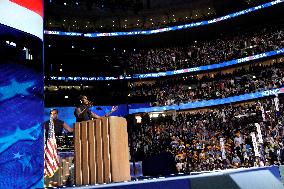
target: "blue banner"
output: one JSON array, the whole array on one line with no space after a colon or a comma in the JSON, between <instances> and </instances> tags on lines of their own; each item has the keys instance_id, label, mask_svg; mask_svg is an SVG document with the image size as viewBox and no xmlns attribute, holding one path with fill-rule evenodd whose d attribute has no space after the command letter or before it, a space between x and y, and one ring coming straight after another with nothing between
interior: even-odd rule
<instances>
[{"instance_id":1,"label":"blue banner","mask_svg":"<svg viewBox=\"0 0 284 189\"><path fill-rule=\"evenodd\" d=\"M238 102L242 101L251 100L263 97L284 93L284 87L282 88L274 89L258 92L252 93L236 96L219 99L210 100L206 100L194 102L184 103L179 105L175 105L156 107L143 108L133 109L129 109L129 114L141 113L152 112L157 112L171 110L182 110L207 107L225 104Z\"/></svg>"},{"instance_id":2,"label":"blue banner","mask_svg":"<svg viewBox=\"0 0 284 189\"><path fill-rule=\"evenodd\" d=\"M123 75L116 77L78 77L58 76L51 76L50 78L51 80L60 81L60 80L65 81L88 81L115 80L123 80L136 79L153 78L182 74L186 73L210 70L227 67L230 66L243 63L248 62L250 61L282 54L284 53L284 48L273 51L271 51L255 55L237 59L225 62L208 65L204 66L189 68L177 70L162 72L155 73L139 74L135 74L131 77L132 76L121 76Z\"/></svg>"},{"instance_id":3,"label":"blue banner","mask_svg":"<svg viewBox=\"0 0 284 189\"><path fill-rule=\"evenodd\" d=\"M173 31L191 28L200 26L205 25L207 25L230 19L246 14L266 8L284 2L284 0L277 0L270 2L257 6L247 9L233 13L220 17L213 19L210 20L197 22L188 24L170 27L163 28L152 30L142 30L134 31L120 32L100 33L86 33L70 32L54 31L50 31L46 30L45 29L44 34L54 35L73 36L79 36L95 38L96 37L117 36L124 36L143 35L147 35L160 33L164 32Z\"/></svg>"}]
</instances>

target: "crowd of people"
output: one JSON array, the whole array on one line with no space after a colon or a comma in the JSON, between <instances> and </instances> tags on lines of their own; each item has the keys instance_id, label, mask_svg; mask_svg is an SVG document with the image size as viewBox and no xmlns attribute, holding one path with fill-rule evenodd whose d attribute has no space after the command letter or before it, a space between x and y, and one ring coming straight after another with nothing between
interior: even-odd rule
<instances>
[{"instance_id":1,"label":"crowd of people","mask_svg":"<svg viewBox=\"0 0 284 189\"><path fill-rule=\"evenodd\" d=\"M226 36L222 36L218 39L206 41L194 41L187 46L181 47L176 47L157 49L145 49L137 50L134 52L125 53L124 58L129 65L129 73L141 73L158 72L170 70L174 70L218 63L261 53L278 49L284 47L284 33L280 25L273 28L266 28L259 31L249 32L244 32L237 34Z\"/></svg>"},{"instance_id":2,"label":"crowd of people","mask_svg":"<svg viewBox=\"0 0 284 189\"><path fill-rule=\"evenodd\" d=\"M269 89L282 87L284 83L284 67L283 63L276 63L271 65L263 65L261 64L241 67L236 69L232 72L227 73L225 72L218 72L214 74L205 74L201 76L196 75L188 77L179 77L162 79L151 82L145 82L132 85L131 90L131 97L139 96L143 97L148 96L155 100L154 104L160 106L184 103L206 100L230 97Z\"/></svg>"},{"instance_id":3,"label":"crowd of people","mask_svg":"<svg viewBox=\"0 0 284 189\"><path fill-rule=\"evenodd\" d=\"M142 115L142 122L136 125L133 135L135 156L136 160L143 160L145 157L159 154L162 152L169 152L175 157L177 171L185 173L196 171L206 171L233 168L270 165L283 163L284 157L283 134L284 130L283 103L283 96L275 97L264 99L259 101L236 105L227 105L223 107L213 108L191 112L175 112L165 115L160 114L157 118L150 118L148 114ZM252 131L255 133L257 150L255 149L251 135ZM255 123L259 124L261 132L261 138L257 130ZM223 140L223 145L220 141Z\"/></svg>"}]
</instances>

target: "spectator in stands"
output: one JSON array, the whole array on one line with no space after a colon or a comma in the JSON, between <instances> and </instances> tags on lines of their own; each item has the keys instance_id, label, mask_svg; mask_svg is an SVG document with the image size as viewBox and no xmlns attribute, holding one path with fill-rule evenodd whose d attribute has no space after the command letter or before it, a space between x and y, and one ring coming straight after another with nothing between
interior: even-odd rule
<instances>
[{"instance_id":1,"label":"spectator in stands","mask_svg":"<svg viewBox=\"0 0 284 189\"><path fill-rule=\"evenodd\" d=\"M137 131L132 134L135 135L135 144L139 143L142 146L148 146L143 152L145 156L150 156L154 154L158 154L166 149L172 153L176 160L177 164L177 169L179 172L198 171L204 171L220 169L258 166L279 164L283 153L283 134L282 130L283 126L283 114L279 117L276 116L274 102L273 98L263 100L259 102L251 103L243 105L227 106L208 110L198 111L193 113L189 112L182 112L173 117L173 115L168 115L150 119L145 125L142 120L141 125L137 127ZM255 156L255 152L253 148L250 133L253 132L257 135L254 123L259 123L261 126L261 133L263 137L263 143L259 143L259 149L260 157ZM267 113L264 121L260 119L255 112L258 111L259 106L263 107ZM224 151L221 150L220 138L224 138ZM276 140L275 138L273 133L279 133ZM284 111L282 106L280 112ZM281 96L281 102L283 101ZM143 134L143 137L139 137Z\"/></svg>"}]
</instances>

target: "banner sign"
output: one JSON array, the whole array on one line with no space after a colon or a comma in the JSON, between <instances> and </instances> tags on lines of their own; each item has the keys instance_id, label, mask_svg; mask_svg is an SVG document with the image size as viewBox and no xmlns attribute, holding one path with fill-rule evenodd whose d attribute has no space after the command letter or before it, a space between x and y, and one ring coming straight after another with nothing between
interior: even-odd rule
<instances>
[{"instance_id":1,"label":"banner sign","mask_svg":"<svg viewBox=\"0 0 284 189\"><path fill-rule=\"evenodd\" d=\"M134 109L129 109L129 113L132 114L146 112L166 111L169 110L182 110L200 108L213 106L218 105L226 104L256 99L260 98L277 94L284 93L284 87L282 88L273 89L259 92L250 93L242 95L230 97L219 99L206 100L194 102L185 103L178 105L174 105L155 107L144 108Z\"/></svg>"}]
</instances>

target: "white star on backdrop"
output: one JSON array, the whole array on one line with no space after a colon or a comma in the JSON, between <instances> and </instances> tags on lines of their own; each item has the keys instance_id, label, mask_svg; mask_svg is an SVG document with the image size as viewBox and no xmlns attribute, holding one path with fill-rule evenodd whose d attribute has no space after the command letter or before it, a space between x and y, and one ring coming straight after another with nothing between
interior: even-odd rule
<instances>
[{"instance_id":1,"label":"white star on backdrop","mask_svg":"<svg viewBox=\"0 0 284 189\"><path fill-rule=\"evenodd\" d=\"M10 84L2 87L0 87L0 101L6 100L12 98L17 95L19 94L24 95L29 95L30 93L26 90L29 88L33 86L34 86L34 81L24 82L21 83L16 81L15 79L14 79L10 81Z\"/></svg>"}]
</instances>

